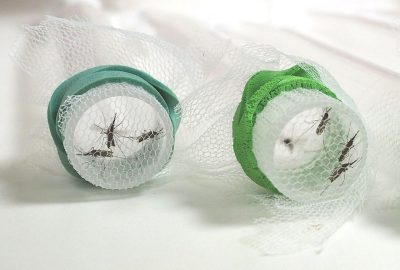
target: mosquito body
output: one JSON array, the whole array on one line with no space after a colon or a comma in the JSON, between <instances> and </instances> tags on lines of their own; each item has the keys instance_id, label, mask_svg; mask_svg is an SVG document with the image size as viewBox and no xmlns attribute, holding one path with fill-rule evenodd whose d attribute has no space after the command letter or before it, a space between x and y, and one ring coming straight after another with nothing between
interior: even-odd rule
<instances>
[{"instance_id":1,"label":"mosquito body","mask_svg":"<svg viewBox=\"0 0 400 270\"><path fill-rule=\"evenodd\" d=\"M328 178L331 184L332 183L339 178L342 174L345 176L346 171L353 167L354 164L360 160L358 159L356 159L356 160L338 165L332 172ZM327 186L321 193L321 195L326 191L329 186L328 184ZM343 184L345 179L344 178L342 183Z\"/></svg>"},{"instance_id":2,"label":"mosquito body","mask_svg":"<svg viewBox=\"0 0 400 270\"><path fill-rule=\"evenodd\" d=\"M113 147L117 147L125 158L126 156L121 146L123 144L122 139L122 138L126 138L131 139L131 137L121 136L123 131L116 129L120 126L121 126L124 121L124 118L120 123L116 123L117 119L117 113L115 113L113 118L111 122L107 128L103 128L96 124L94 124L95 127L100 130L100 134L105 135L105 139L103 136L102 140L104 143L104 139L106 140L105 144L110 151ZM103 117L105 119L104 114Z\"/></svg>"},{"instance_id":3,"label":"mosquito body","mask_svg":"<svg viewBox=\"0 0 400 270\"><path fill-rule=\"evenodd\" d=\"M84 162L81 164L87 168L92 167L94 166L97 169L103 168L101 170L102 175L104 173L107 167L107 163L108 165L114 157L115 159L114 153L112 150L108 149L107 150L95 149L93 146L90 151L86 152L80 151L82 150L77 149L80 153L75 154L79 156L84 156L90 158L90 159Z\"/></svg>"},{"instance_id":4,"label":"mosquito body","mask_svg":"<svg viewBox=\"0 0 400 270\"><path fill-rule=\"evenodd\" d=\"M316 132L317 135L321 135L325 130L326 126L330 119L329 118L329 112L330 112L332 108L325 108L321 119L317 127Z\"/></svg>"},{"instance_id":5,"label":"mosquito body","mask_svg":"<svg viewBox=\"0 0 400 270\"><path fill-rule=\"evenodd\" d=\"M147 140L152 139L158 139L158 138L162 133L163 135L163 130L162 128L157 131L158 130L153 130L147 131L145 130L142 134L137 137L134 137L134 139L135 139L140 143Z\"/></svg>"},{"instance_id":6,"label":"mosquito body","mask_svg":"<svg viewBox=\"0 0 400 270\"><path fill-rule=\"evenodd\" d=\"M110 149L113 145L113 147L116 145L115 142L114 134L115 130L115 123L117 114L115 113L113 120L110 124L106 131L104 132L107 137L107 141L106 144L108 149Z\"/></svg>"},{"instance_id":7,"label":"mosquito body","mask_svg":"<svg viewBox=\"0 0 400 270\"><path fill-rule=\"evenodd\" d=\"M78 153L77 155L83 156L98 157L113 157L113 151L111 150L105 150L93 149L93 147L90 151L86 152Z\"/></svg>"},{"instance_id":8,"label":"mosquito body","mask_svg":"<svg viewBox=\"0 0 400 270\"><path fill-rule=\"evenodd\" d=\"M353 137L347 142L340 155L338 160L341 162L345 159L349 152L354 146L354 142L359 132L358 130Z\"/></svg>"},{"instance_id":9,"label":"mosquito body","mask_svg":"<svg viewBox=\"0 0 400 270\"><path fill-rule=\"evenodd\" d=\"M323 111L322 116L321 114L320 119L317 119L311 122L304 121L307 123L312 125L311 126L303 131L301 134L294 142L296 142L301 139L300 138L306 134L318 123L318 125L315 131L315 132L318 136L323 134L329 121L330 121L329 114L332 108L330 107L326 107Z\"/></svg>"},{"instance_id":10,"label":"mosquito body","mask_svg":"<svg viewBox=\"0 0 400 270\"><path fill-rule=\"evenodd\" d=\"M94 125L96 128L100 130L101 134L107 135L106 136L106 140L105 144L109 150L111 147L115 147L116 146L116 142L115 141L117 133L116 129L121 123L116 125L115 121L116 122L117 115L116 112L110 124L107 128L100 127L99 125L95 124Z\"/></svg>"},{"instance_id":11,"label":"mosquito body","mask_svg":"<svg viewBox=\"0 0 400 270\"><path fill-rule=\"evenodd\" d=\"M335 168L329 177L330 178L328 178L331 183L333 182L338 178L350 168L352 168L352 166L359 160L354 160L354 161L341 164Z\"/></svg>"}]
</instances>

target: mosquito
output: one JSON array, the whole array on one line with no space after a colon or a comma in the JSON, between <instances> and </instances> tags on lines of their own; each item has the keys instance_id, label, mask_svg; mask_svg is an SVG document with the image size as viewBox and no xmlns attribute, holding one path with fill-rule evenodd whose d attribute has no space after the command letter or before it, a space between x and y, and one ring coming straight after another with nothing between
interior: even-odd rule
<instances>
[{"instance_id":1,"label":"mosquito","mask_svg":"<svg viewBox=\"0 0 400 270\"><path fill-rule=\"evenodd\" d=\"M159 136L162 135L163 135L163 128L161 128L157 131L158 130L154 130L146 131L146 130L140 135L136 137L134 137L132 138L138 141L138 143L140 143L147 140L152 139L159 139Z\"/></svg>"},{"instance_id":2,"label":"mosquito","mask_svg":"<svg viewBox=\"0 0 400 270\"><path fill-rule=\"evenodd\" d=\"M107 140L106 144L109 149L112 147L110 146L114 146L116 145L115 142L114 133L116 126L115 128L115 123L117 114L115 113L114 117L107 130L105 133L107 136Z\"/></svg>"},{"instance_id":3,"label":"mosquito","mask_svg":"<svg viewBox=\"0 0 400 270\"><path fill-rule=\"evenodd\" d=\"M360 160L358 159L355 160L350 162L344 163L339 164L332 172L328 178L331 184L343 174L344 176L344 178L342 184L344 183L345 179L345 172L354 167L352 166ZM327 187L321 192L321 196L324 193L329 186L328 184Z\"/></svg>"},{"instance_id":4,"label":"mosquito","mask_svg":"<svg viewBox=\"0 0 400 270\"><path fill-rule=\"evenodd\" d=\"M75 155L91 158L91 159L81 163L86 166L86 170L89 166L96 168L94 169L100 169L102 177L103 177L107 168L114 158L125 159L127 158L125 157L119 157L113 154L115 153L110 149L103 150L92 147L90 151L84 152L75 147L80 153L78 153Z\"/></svg>"},{"instance_id":5,"label":"mosquito","mask_svg":"<svg viewBox=\"0 0 400 270\"><path fill-rule=\"evenodd\" d=\"M105 158L112 158L115 156L114 155L113 151L109 149L105 150L99 149L95 149L93 146L90 151L85 152L75 147L80 153L75 154L79 156L91 157L92 159L89 161L82 163L84 164L88 166L88 165L92 165L96 160L98 158L104 158L104 159L101 164L103 165L104 169L106 168L105 163Z\"/></svg>"},{"instance_id":6,"label":"mosquito","mask_svg":"<svg viewBox=\"0 0 400 270\"><path fill-rule=\"evenodd\" d=\"M320 121L318 126L316 130L316 134L319 135L321 135L325 130L327 124L330 120L329 116L329 112L330 112L332 108L330 107L324 109L323 114Z\"/></svg>"},{"instance_id":7,"label":"mosquito","mask_svg":"<svg viewBox=\"0 0 400 270\"><path fill-rule=\"evenodd\" d=\"M75 155L83 156L98 157L113 157L113 151L111 150L106 150L94 149L93 146L91 150L87 152L82 152Z\"/></svg>"},{"instance_id":8,"label":"mosquito","mask_svg":"<svg viewBox=\"0 0 400 270\"><path fill-rule=\"evenodd\" d=\"M112 121L108 127L107 128L103 128L96 124L94 124L97 128L101 130L101 134L102 134L106 135L107 141L106 140L106 145L108 149L111 149L111 147L115 147L116 146L115 141L115 131L118 126L122 124L122 120L118 125L115 124L117 116L117 113L115 113Z\"/></svg>"},{"instance_id":9,"label":"mosquito","mask_svg":"<svg viewBox=\"0 0 400 270\"><path fill-rule=\"evenodd\" d=\"M95 127L100 130L100 133L105 136L106 141L105 144L110 151L112 146L113 147L118 147L118 148L124 156L125 158L126 156L123 150L121 149L120 144L122 143L120 137L125 138L129 138L131 137L126 137L119 133L123 132L119 130L116 129L121 126L124 121L124 118L120 123L116 124L117 117L117 113L115 113L113 118L111 122L108 126L107 128L103 128L96 124L94 124ZM103 116L104 120L105 120L104 114Z\"/></svg>"},{"instance_id":10,"label":"mosquito","mask_svg":"<svg viewBox=\"0 0 400 270\"><path fill-rule=\"evenodd\" d=\"M323 134L328 123L330 121L329 114L332 108L330 107L326 107L321 115L320 120L315 120L311 122L304 121L307 123L312 124L309 128L305 129L299 136L297 139L291 142L290 140L286 139L282 142L290 148L288 149L293 149L293 143L295 143L300 140L300 138L306 134L314 127L316 123L319 123L317 127L315 132L318 136Z\"/></svg>"},{"instance_id":11,"label":"mosquito","mask_svg":"<svg viewBox=\"0 0 400 270\"><path fill-rule=\"evenodd\" d=\"M351 149L355 147L354 142L359 132L359 129L354 135L345 145L345 146L341 152L341 153L338 159L340 163L341 162L346 158L346 157Z\"/></svg>"}]
</instances>

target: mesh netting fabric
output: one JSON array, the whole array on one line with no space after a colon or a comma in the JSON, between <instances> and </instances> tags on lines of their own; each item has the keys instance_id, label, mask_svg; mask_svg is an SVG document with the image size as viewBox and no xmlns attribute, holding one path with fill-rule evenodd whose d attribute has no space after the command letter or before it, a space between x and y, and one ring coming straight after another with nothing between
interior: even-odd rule
<instances>
[{"instance_id":1,"label":"mesh netting fabric","mask_svg":"<svg viewBox=\"0 0 400 270\"><path fill-rule=\"evenodd\" d=\"M344 195L349 187L355 182L364 168L367 155L367 137L366 132L360 120L354 112L340 102L319 92L302 89L298 89L290 92L284 93L273 99L257 117L253 133L253 150L260 169L271 181L278 190L287 197L300 202L307 202L318 201L335 198ZM323 131L318 128L325 113L330 117ZM342 164L350 164L351 168L343 173L343 177L337 177ZM346 154L342 154L343 150L354 135L353 144ZM322 131L321 135L316 131ZM322 182L321 179L328 179Z\"/></svg>"},{"instance_id":2,"label":"mesh netting fabric","mask_svg":"<svg viewBox=\"0 0 400 270\"><path fill-rule=\"evenodd\" d=\"M352 101L327 71L320 66L304 59L286 55L269 46L247 45L239 48L231 47L221 59L219 68L227 70L224 75L206 83L182 101L182 125L179 139L183 142L182 155L186 157L184 163L190 165L192 172L207 178L223 181L232 188L232 192L243 193L242 187L248 179L235 155L232 128L232 122L247 83L252 76L261 70L279 71L289 69L296 65L303 69L308 77L322 84L335 93L337 100L319 92L299 87L291 91L285 92L272 100L258 113L253 130L252 149L257 159L259 170L268 177L279 192L265 189L265 195L246 194L265 206L265 218L257 219L258 232L247 238L250 244L269 254L281 254L319 245L340 227L363 202L366 193L367 181L371 176L369 169L370 160L369 141L364 123ZM323 132L316 132L326 112L330 116L324 128ZM354 136L352 145L342 157L343 149Z\"/></svg>"},{"instance_id":3,"label":"mesh netting fabric","mask_svg":"<svg viewBox=\"0 0 400 270\"><path fill-rule=\"evenodd\" d=\"M85 95L71 96L65 101L60 109L58 124L65 139L64 146L68 157L71 164L82 177L95 185L110 189L120 189L138 186L159 173L169 161L173 148L174 140L172 124L167 113L154 97L147 94L139 88L125 83L103 85L95 88ZM108 137L107 130L112 122L115 127L110 141Z\"/></svg>"},{"instance_id":4,"label":"mesh netting fabric","mask_svg":"<svg viewBox=\"0 0 400 270\"><path fill-rule=\"evenodd\" d=\"M63 159L58 145L58 152L65 168L74 175L78 174L85 179L94 184L105 188L118 189L134 187L154 177L164 169L172 154L176 129L179 122L176 94L178 99L186 97L202 77L200 70L187 53L170 44L149 36L96 25L83 21L74 21L51 17L48 17L36 26L27 26L22 36L17 42L12 55L18 65L33 78L34 84L30 90L35 98L35 105L43 116L55 89L64 82L65 94L58 109L56 125L57 133L53 131L53 137L61 136L68 159ZM39 118L31 138L30 149L24 152L28 161L36 167L52 172L61 166L54 166L53 161L58 159L48 130L44 124L45 118ZM79 95L75 95L72 85L86 88ZM83 74L90 79L80 77L71 83L67 80L77 74ZM100 67L100 75L93 75L90 70L95 67ZM134 68L134 74L125 74L133 71L128 68ZM107 80L106 76L112 76L113 80ZM96 77L100 84L96 81L89 82ZM50 130L52 122L49 117Z\"/></svg>"},{"instance_id":5,"label":"mesh netting fabric","mask_svg":"<svg viewBox=\"0 0 400 270\"><path fill-rule=\"evenodd\" d=\"M147 73L160 81L171 89L181 98L185 97L193 90L194 82L198 82L202 76L196 63L191 61L188 55L183 51L170 44L158 39L144 34L126 31L104 26L95 25L84 21L75 21L52 17L47 17L38 26L25 26L23 35L16 43L12 55L18 65L39 83L38 89L34 89L37 100L40 104L47 105L53 90L67 78L79 72L92 67L103 65L122 65L132 67Z\"/></svg>"}]
</instances>

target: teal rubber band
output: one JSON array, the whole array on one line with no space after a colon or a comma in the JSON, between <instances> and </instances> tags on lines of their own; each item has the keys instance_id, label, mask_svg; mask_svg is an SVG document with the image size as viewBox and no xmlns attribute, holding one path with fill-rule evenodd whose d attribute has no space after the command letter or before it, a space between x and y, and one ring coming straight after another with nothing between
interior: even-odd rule
<instances>
[{"instance_id":1,"label":"teal rubber band","mask_svg":"<svg viewBox=\"0 0 400 270\"><path fill-rule=\"evenodd\" d=\"M58 112L60 107L69 96L76 95L81 95L98 86L109 83L126 83L141 87L148 93L154 97L164 108L167 112L170 118L172 124L174 137L180 123L180 117L175 108L179 103L178 99L171 89L166 86L146 73L136 69L125 66L117 65L106 65L92 68L76 74L66 80L56 88L50 100L47 113L48 123L51 135L56 146L60 161L68 172L73 175L81 178L69 161L63 143L63 136L57 124L58 120Z\"/></svg>"},{"instance_id":2,"label":"teal rubber band","mask_svg":"<svg viewBox=\"0 0 400 270\"><path fill-rule=\"evenodd\" d=\"M318 91L333 98L338 99L333 92L319 81L309 76L307 72L299 66L296 65L291 68L281 71L261 71L252 76L246 84L241 101L238 106L234 116L232 125L233 137L233 147L235 155L245 173L252 181L274 193L280 193L264 173L259 169L256 158L253 152L253 128L255 124L257 116L271 100L285 91L291 91L298 88L303 88ZM314 68L310 66L307 68Z\"/></svg>"}]
</instances>

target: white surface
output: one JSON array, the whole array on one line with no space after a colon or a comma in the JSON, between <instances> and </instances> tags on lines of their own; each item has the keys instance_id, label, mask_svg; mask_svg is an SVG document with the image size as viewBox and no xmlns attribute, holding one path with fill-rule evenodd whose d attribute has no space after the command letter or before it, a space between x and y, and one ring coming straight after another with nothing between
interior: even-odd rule
<instances>
[{"instance_id":1,"label":"white surface","mask_svg":"<svg viewBox=\"0 0 400 270\"><path fill-rule=\"evenodd\" d=\"M164 179L130 191L105 191L68 176L48 176L44 173L39 176L25 170L22 163L12 163L13 156L21 150L20 139L24 130L20 125L29 120L23 113L23 98L19 92L20 88L27 86L19 78L8 56L8 50L16 36L19 23L27 23L27 15L14 15L3 12L0 24L1 41L0 46L0 71L2 83L0 105L0 159L0 269L222 269L386 269L400 269L400 207L389 210L374 211L371 206L345 224L325 245L321 252L308 251L286 256L264 256L241 241L253 227L252 221L263 213L259 209L240 198L228 196L211 185L197 183L194 179ZM340 17L323 16L323 24L311 14L309 18L317 27L312 27L306 31L285 30L265 25L241 24L234 28L230 25L217 27L229 35L242 40L250 40L272 44L280 50L310 58L327 67L344 87L361 106L368 103L362 93L362 88L380 85L396 87L400 60L397 48L392 42L400 37L399 31L383 26L372 26L364 20L353 20L341 28L341 35L331 27L346 21ZM374 37L380 35L388 40L383 44ZM359 35L357 29L363 29L364 33Z\"/></svg>"}]
</instances>

